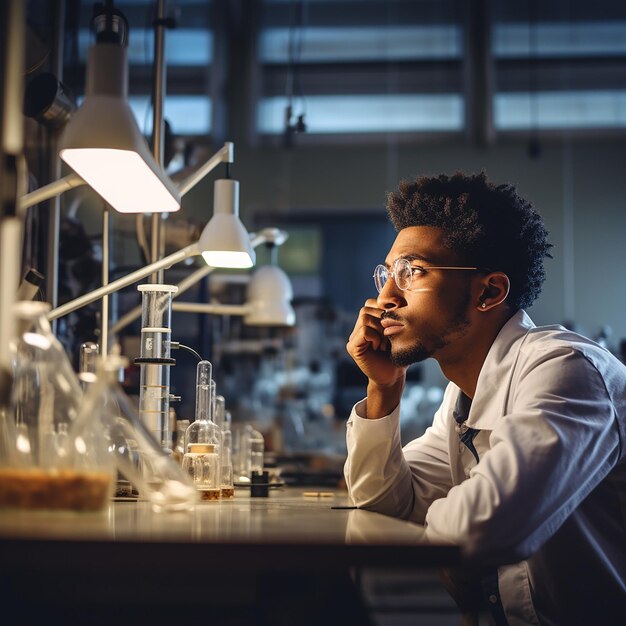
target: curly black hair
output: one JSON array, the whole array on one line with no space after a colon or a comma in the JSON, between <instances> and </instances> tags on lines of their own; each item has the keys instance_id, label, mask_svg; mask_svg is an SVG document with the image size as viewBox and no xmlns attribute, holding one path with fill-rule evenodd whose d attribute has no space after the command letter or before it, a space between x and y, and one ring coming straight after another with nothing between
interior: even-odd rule
<instances>
[{"instance_id":1,"label":"curly black hair","mask_svg":"<svg viewBox=\"0 0 626 626\"><path fill-rule=\"evenodd\" d=\"M421 177L401 182L397 191L389 193L387 197L387 213L396 231L412 226L432 226L446 230L445 245L459 255L461 261L465 264L507 273L511 284L507 302L513 310L530 307L538 296L545 278L544 257L552 258L550 252L552 246L547 239L548 234L541 217L528 202L519 196L514 186L509 184L496 185L490 182L484 172L472 175L457 172L453 176Z\"/></svg>"}]
</instances>

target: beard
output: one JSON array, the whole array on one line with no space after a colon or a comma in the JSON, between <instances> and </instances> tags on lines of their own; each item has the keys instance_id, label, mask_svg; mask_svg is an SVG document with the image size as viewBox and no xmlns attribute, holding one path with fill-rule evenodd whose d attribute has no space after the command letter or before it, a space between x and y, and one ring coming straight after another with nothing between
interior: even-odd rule
<instances>
[{"instance_id":1,"label":"beard","mask_svg":"<svg viewBox=\"0 0 626 626\"><path fill-rule=\"evenodd\" d=\"M461 299L452 313L448 328L440 334L430 333L425 333L423 337L416 339L413 345L402 348L394 348L392 338L391 343L390 361L398 367L404 367L421 362L433 356L438 351L444 348L456 339L464 335L464 331L469 325L467 309L471 296L468 288L465 298ZM389 317L394 318L393 313L387 313Z\"/></svg>"}]
</instances>

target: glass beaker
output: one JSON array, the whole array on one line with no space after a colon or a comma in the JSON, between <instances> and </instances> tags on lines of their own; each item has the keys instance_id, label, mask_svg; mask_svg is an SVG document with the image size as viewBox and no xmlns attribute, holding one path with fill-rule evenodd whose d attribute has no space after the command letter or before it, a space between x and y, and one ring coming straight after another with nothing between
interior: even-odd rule
<instances>
[{"instance_id":1,"label":"glass beaker","mask_svg":"<svg viewBox=\"0 0 626 626\"><path fill-rule=\"evenodd\" d=\"M114 479L114 468L102 430L93 427L93 419L76 424L82 400L82 392L78 380L60 343L53 334L46 316L51 307L48 303L25 301L15 304L14 310L20 335L11 343L14 375L10 407L3 424L3 439L0 462L0 506L35 509L99 510L105 507L112 491Z\"/></svg>"}]
</instances>

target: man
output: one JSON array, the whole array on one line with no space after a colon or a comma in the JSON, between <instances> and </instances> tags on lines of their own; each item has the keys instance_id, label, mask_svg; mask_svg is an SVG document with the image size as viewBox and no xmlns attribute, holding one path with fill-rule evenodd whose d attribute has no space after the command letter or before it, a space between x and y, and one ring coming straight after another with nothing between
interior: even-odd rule
<instances>
[{"instance_id":1,"label":"man","mask_svg":"<svg viewBox=\"0 0 626 626\"><path fill-rule=\"evenodd\" d=\"M355 406L347 425L348 458L344 469L351 496L357 506L425 524L428 539L460 544L470 561L481 566L465 575L464 583L477 594L468 594L457 586L461 608L479 609L476 597L482 597L497 624L625 624L626 615L626 368L605 349L559 326L536 327L524 310L538 297L545 276L542 262L551 249L540 215L508 185L495 186L483 176L455 174L401 183L398 191L388 195L387 210L398 234L385 262L374 270L378 298L365 301L346 349L368 378L367 398ZM399 428L399 407L407 365L433 357L449 381L441 406L424 435L401 448Z\"/></svg>"}]
</instances>

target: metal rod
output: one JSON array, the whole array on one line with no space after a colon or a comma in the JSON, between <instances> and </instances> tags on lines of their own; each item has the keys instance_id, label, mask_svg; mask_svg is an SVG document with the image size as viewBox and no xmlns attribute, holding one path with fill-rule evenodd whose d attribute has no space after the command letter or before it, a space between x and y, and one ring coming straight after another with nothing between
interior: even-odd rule
<instances>
[{"instance_id":1,"label":"metal rod","mask_svg":"<svg viewBox=\"0 0 626 626\"><path fill-rule=\"evenodd\" d=\"M192 174L182 181L178 186L181 196L183 196L191 190L196 185L210 172L221 163L232 163L234 160L234 146L232 142L225 142L223 147L211 157L208 161Z\"/></svg>"},{"instance_id":2,"label":"metal rod","mask_svg":"<svg viewBox=\"0 0 626 626\"><path fill-rule=\"evenodd\" d=\"M184 279L177 285L178 291L173 296L174 298L187 290L204 277L215 270L213 266L204 265ZM132 309L119 319L110 329L110 333L114 335L140 317L142 310L141 304Z\"/></svg>"},{"instance_id":3,"label":"metal rod","mask_svg":"<svg viewBox=\"0 0 626 626\"><path fill-rule=\"evenodd\" d=\"M157 13L154 25L154 73L153 106L153 154L159 166L163 167L163 133L164 129L163 108L166 81L165 50L165 27L164 23L165 11L165 0L157 0ZM160 257L162 230L162 217L160 213L153 213L151 219L151 263L156 262ZM151 277L151 283L161 283L163 279L163 271L154 273Z\"/></svg>"},{"instance_id":4,"label":"metal rod","mask_svg":"<svg viewBox=\"0 0 626 626\"><path fill-rule=\"evenodd\" d=\"M103 223L102 246L103 250L102 267L102 282L104 288L109 284L109 236L110 214L109 209L105 202L103 212ZM102 357L106 357L108 353L108 335L109 313L109 298L106 294L102 300L101 325L100 348Z\"/></svg>"},{"instance_id":5,"label":"metal rod","mask_svg":"<svg viewBox=\"0 0 626 626\"><path fill-rule=\"evenodd\" d=\"M142 279L159 270L168 268L175 264L200 253L198 243L191 245L156 262L139 269L132 273L108 284L50 311L47 316L50 321L68 314L101 298L106 295L113 293Z\"/></svg>"},{"instance_id":6,"label":"metal rod","mask_svg":"<svg viewBox=\"0 0 626 626\"><path fill-rule=\"evenodd\" d=\"M46 284L46 298L53 308L58 305L58 296L60 240L61 204L59 194L50 200L48 209L47 222L47 261ZM52 4L52 27L53 37L51 53L52 60L51 67L59 82L63 80L64 40L65 8L65 0L55 0ZM58 152L59 142L59 131L50 129L47 131L48 143L48 172L49 180L56 181L61 175L61 163ZM56 333L56 324L52 323L52 331Z\"/></svg>"},{"instance_id":7,"label":"metal rod","mask_svg":"<svg viewBox=\"0 0 626 626\"><path fill-rule=\"evenodd\" d=\"M9 343L13 338L16 330L15 317L12 310L18 288L21 259L22 226L17 209L17 199L21 194L24 182L23 161L23 127L22 104L24 66L25 15L24 2L20 0L8 0L0 4L0 295L0 406L7 402L10 386L11 358Z\"/></svg>"},{"instance_id":8,"label":"metal rod","mask_svg":"<svg viewBox=\"0 0 626 626\"><path fill-rule=\"evenodd\" d=\"M232 315L245 315L251 311L251 307L248 305L230 305L217 303L213 304L194 303L184 302L174 302L172 305L172 310L179 312L202 313L209 314Z\"/></svg>"},{"instance_id":9,"label":"metal rod","mask_svg":"<svg viewBox=\"0 0 626 626\"><path fill-rule=\"evenodd\" d=\"M64 177L39 188L22 196L18 201L18 209L20 213L33 206L56 196L76 187L87 184L81 177L74 173L71 173Z\"/></svg>"},{"instance_id":10,"label":"metal rod","mask_svg":"<svg viewBox=\"0 0 626 626\"><path fill-rule=\"evenodd\" d=\"M205 265L189 275L185 278L177 285L178 291L172 296L175 298L186 291L193 286L203 278L215 270L212 266ZM123 329L140 317L142 309L142 306L136 306L123 316L114 324L110 330L111 334L116 335ZM254 236L251 242L252 247L255 248L262 243L265 243L266 239L261 233Z\"/></svg>"}]
</instances>

